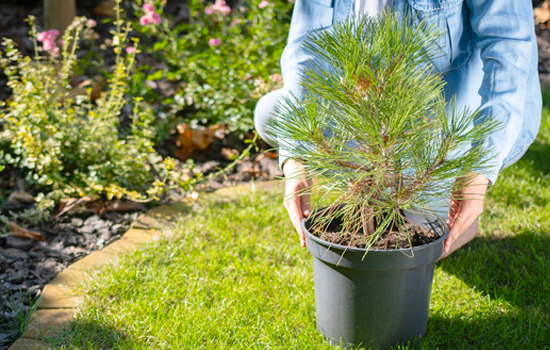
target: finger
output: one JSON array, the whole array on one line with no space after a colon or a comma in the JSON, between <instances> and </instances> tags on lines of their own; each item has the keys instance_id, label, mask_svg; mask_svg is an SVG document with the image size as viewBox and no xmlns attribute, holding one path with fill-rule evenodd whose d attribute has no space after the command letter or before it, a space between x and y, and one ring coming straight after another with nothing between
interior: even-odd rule
<instances>
[{"instance_id":1,"label":"finger","mask_svg":"<svg viewBox=\"0 0 550 350\"><path fill-rule=\"evenodd\" d=\"M450 209L449 207L449 212L447 220L447 224L450 226L453 224L460 209L460 201L452 200L451 199Z\"/></svg>"},{"instance_id":2,"label":"finger","mask_svg":"<svg viewBox=\"0 0 550 350\"><path fill-rule=\"evenodd\" d=\"M310 215L311 211L310 195L309 194L307 195L302 195L304 196L300 197L301 201L301 211L303 216L307 217Z\"/></svg>"},{"instance_id":3,"label":"finger","mask_svg":"<svg viewBox=\"0 0 550 350\"><path fill-rule=\"evenodd\" d=\"M449 252L452 246L458 238L474 221L479 215L479 208L476 207L480 204L477 203L466 205L465 206L463 202L452 224L450 232L448 237L444 243L444 252L447 253Z\"/></svg>"},{"instance_id":4,"label":"finger","mask_svg":"<svg viewBox=\"0 0 550 350\"><path fill-rule=\"evenodd\" d=\"M301 207L301 197L296 197L285 202L285 206L289 214L292 223L300 237L300 242L302 247L305 247L305 235L301 228L301 221L303 217Z\"/></svg>"}]
</instances>

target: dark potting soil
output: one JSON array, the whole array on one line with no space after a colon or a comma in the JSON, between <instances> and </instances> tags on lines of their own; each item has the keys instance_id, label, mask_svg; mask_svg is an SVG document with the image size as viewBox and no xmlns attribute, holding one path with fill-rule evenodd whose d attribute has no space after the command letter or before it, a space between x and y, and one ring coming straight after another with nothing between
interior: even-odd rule
<instances>
[{"instance_id":1,"label":"dark potting soil","mask_svg":"<svg viewBox=\"0 0 550 350\"><path fill-rule=\"evenodd\" d=\"M391 232L388 230L382 234L380 238L369 249L383 250L402 249L424 245L435 241L441 237L435 229L427 229L419 226L413 223L407 223L398 230L392 229ZM356 235L352 237L350 234L343 234L343 229L340 221L334 219L326 229L318 229L313 232L314 235L328 242L354 248L365 248L370 239L365 235L362 230Z\"/></svg>"}]
</instances>

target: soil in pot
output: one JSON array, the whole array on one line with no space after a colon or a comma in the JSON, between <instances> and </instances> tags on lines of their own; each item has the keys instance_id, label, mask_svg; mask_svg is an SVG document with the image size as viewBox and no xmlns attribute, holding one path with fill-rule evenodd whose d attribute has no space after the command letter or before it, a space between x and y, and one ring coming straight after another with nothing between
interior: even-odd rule
<instances>
[{"instance_id":1,"label":"soil in pot","mask_svg":"<svg viewBox=\"0 0 550 350\"><path fill-rule=\"evenodd\" d=\"M390 224L388 229L380 237L369 249L382 250L401 249L419 246L433 242L440 238L439 232L443 231L441 228L442 224L438 222L434 222L430 224L431 228L427 229L411 222L407 222L398 229L396 224ZM314 227L313 220L308 220L305 225L314 235L328 242L354 248L365 248L369 239L362 231L355 235L345 234L342 226L342 222L339 218L335 218L326 227ZM378 223L375 219L375 228L378 228Z\"/></svg>"}]
</instances>

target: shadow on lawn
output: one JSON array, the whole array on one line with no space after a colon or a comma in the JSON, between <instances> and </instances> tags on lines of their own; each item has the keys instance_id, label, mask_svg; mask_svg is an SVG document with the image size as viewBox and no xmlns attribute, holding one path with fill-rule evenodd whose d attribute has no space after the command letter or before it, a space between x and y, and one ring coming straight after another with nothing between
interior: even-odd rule
<instances>
[{"instance_id":1,"label":"shadow on lawn","mask_svg":"<svg viewBox=\"0 0 550 350\"><path fill-rule=\"evenodd\" d=\"M528 150L518 163L528 162L530 168L542 175L546 175L550 174L550 144L536 140L529 148Z\"/></svg>"},{"instance_id":2,"label":"shadow on lawn","mask_svg":"<svg viewBox=\"0 0 550 350\"><path fill-rule=\"evenodd\" d=\"M487 350L504 349L509 350L546 349L550 338L550 329L547 324L536 323L530 322L529 315L515 314L500 314L496 312L491 315L479 318L459 317L451 317L441 314L430 317L429 321L426 341L422 345L421 350L444 349L460 349Z\"/></svg>"},{"instance_id":3,"label":"shadow on lawn","mask_svg":"<svg viewBox=\"0 0 550 350\"><path fill-rule=\"evenodd\" d=\"M76 350L101 349L117 349L126 348L131 349L135 347L139 342L133 340L124 332L109 326L89 321L74 320L68 329L64 330L60 337L50 339L50 348L59 348Z\"/></svg>"},{"instance_id":4,"label":"shadow on lawn","mask_svg":"<svg viewBox=\"0 0 550 350\"><path fill-rule=\"evenodd\" d=\"M491 344L500 345L502 349L522 348L516 346L517 342L523 342L528 345L535 341L545 346L550 344L550 234L540 231L530 231L511 236L482 236L475 239L465 248L456 252L452 256L441 263L441 268L461 279L470 287L494 300L498 299L508 303L518 309L518 313L502 313L498 310L487 318L466 317L466 319L454 318L444 315L434 315L430 320L430 327L435 332L446 333L450 331L457 335L457 339L469 339L475 348L483 348L484 340L489 336L498 337L498 330L517 332L516 343L506 343L510 340L503 336L502 339L491 339Z\"/></svg>"}]
</instances>

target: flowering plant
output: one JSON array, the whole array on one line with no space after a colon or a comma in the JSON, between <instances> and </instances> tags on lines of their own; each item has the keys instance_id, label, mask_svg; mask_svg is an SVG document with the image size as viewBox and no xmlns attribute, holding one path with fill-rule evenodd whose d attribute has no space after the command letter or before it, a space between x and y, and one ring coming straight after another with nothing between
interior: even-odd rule
<instances>
[{"instance_id":1,"label":"flowering plant","mask_svg":"<svg viewBox=\"0 0 550 350\"><path fill-rule=\"evenodd\" d=\"M72 97L70 81L72 72L78 61L76 53L82 33L90 24L85 18L77 18L65 31L62 41L54 42L60 32L53 30L38 33L31 17L31 37L35 42L35 58L23 57L12 40L4 39L5 53L0 54L0 64L8 78L8 85L13 91L13 98L1 103L0 118L3 128L0 134L0 161L5 165L18 168L25 176L28 183L50 189L49 198L58 199L68 196L103 195L109 199L126 196L134 200L143 201L154 199L162 191L167 179L178 179L179 174L174 172L174 161L170 159L163 160L153 148L154 131L150 124L154 120L151 110L138 99L134 101L131 130L124 135L119 131L119 114L126 103L127 81L134 66L137 42L132 45L133 50L124 51L131 28L118 17L112 43L116 59L107 91L92 104L90 88L87 95Z\"/></svg>"},{"instance_id":2,"label":"flowering plant","mask_svg":"<svg viewBox=\"0 0 550 350\"><path fill-rule=\"evenodd\" d=\"M42 42L44 50L54 57L59 56L59 48L56 44L55 39L59 35L59 31L55 29L50 30L39 33L36 38L38 42ZM60 40L59 44L62 45L62 40Z\"/></svg>"},{"instance_id":3,"label":"flowering plant","mask_svg":"<svg viewBox=\"0 0 550 350\"><path fill-rule=\"evenodd\" d=\"M152 23L154 24L158 24L162 21L160 16L154 9L152 5L145 3L147 4L143 4L143 9L146 13L141 17L140 17L139 21L141 25L147 25Z\"/></svg>"},{"instance_id":4,"label":"flowering plant","mask_svg":"<svg viewBox=\"0 0 550 350\"><path fill-rule=\"evenodd\" d=\"M216 2L212 5L210 5L205 8L205 12L207 15L211 15L218 14L223 16L227 16L231 13L231 9L226 3L224 0L216 0Z\"/></svg>"},{"instance_id":5,"label":"flowering plant","mask_svg":"<svg viewBox=\"0 0 550 350\"><path fill-rule=\"evenodd\" d=\"M202 0L191 0L188 5L189 21L177 23L166 17L158 24L153 23L135 28L142 34L143 51L165 64L165 68L153 70L150 66L143 66L134 76L132 94L154 101L159 99L149 86L144 86L143 81L167 81L179 83L172 96L163 101L163 106L170 106L170 110L162 109L163 114L177 115L180 122L184 121L194 125L226 124L229 130L243 133L250 130L253 124L253 110L260 93L257 87L262 86L262 92L280 87L281 80L277 77L280 70L279 61L286 40L290 19L291 4L284 0L254 0L247 6L231 7L223 0L217 0L211 5ZM138 18L151 9L162 15L165 4L163 0L143 3L138 0L134 5ZM158 128L174 128L172 124ZM168 122L176 118L165 118Z\"/></svg>"}]
</instances>

